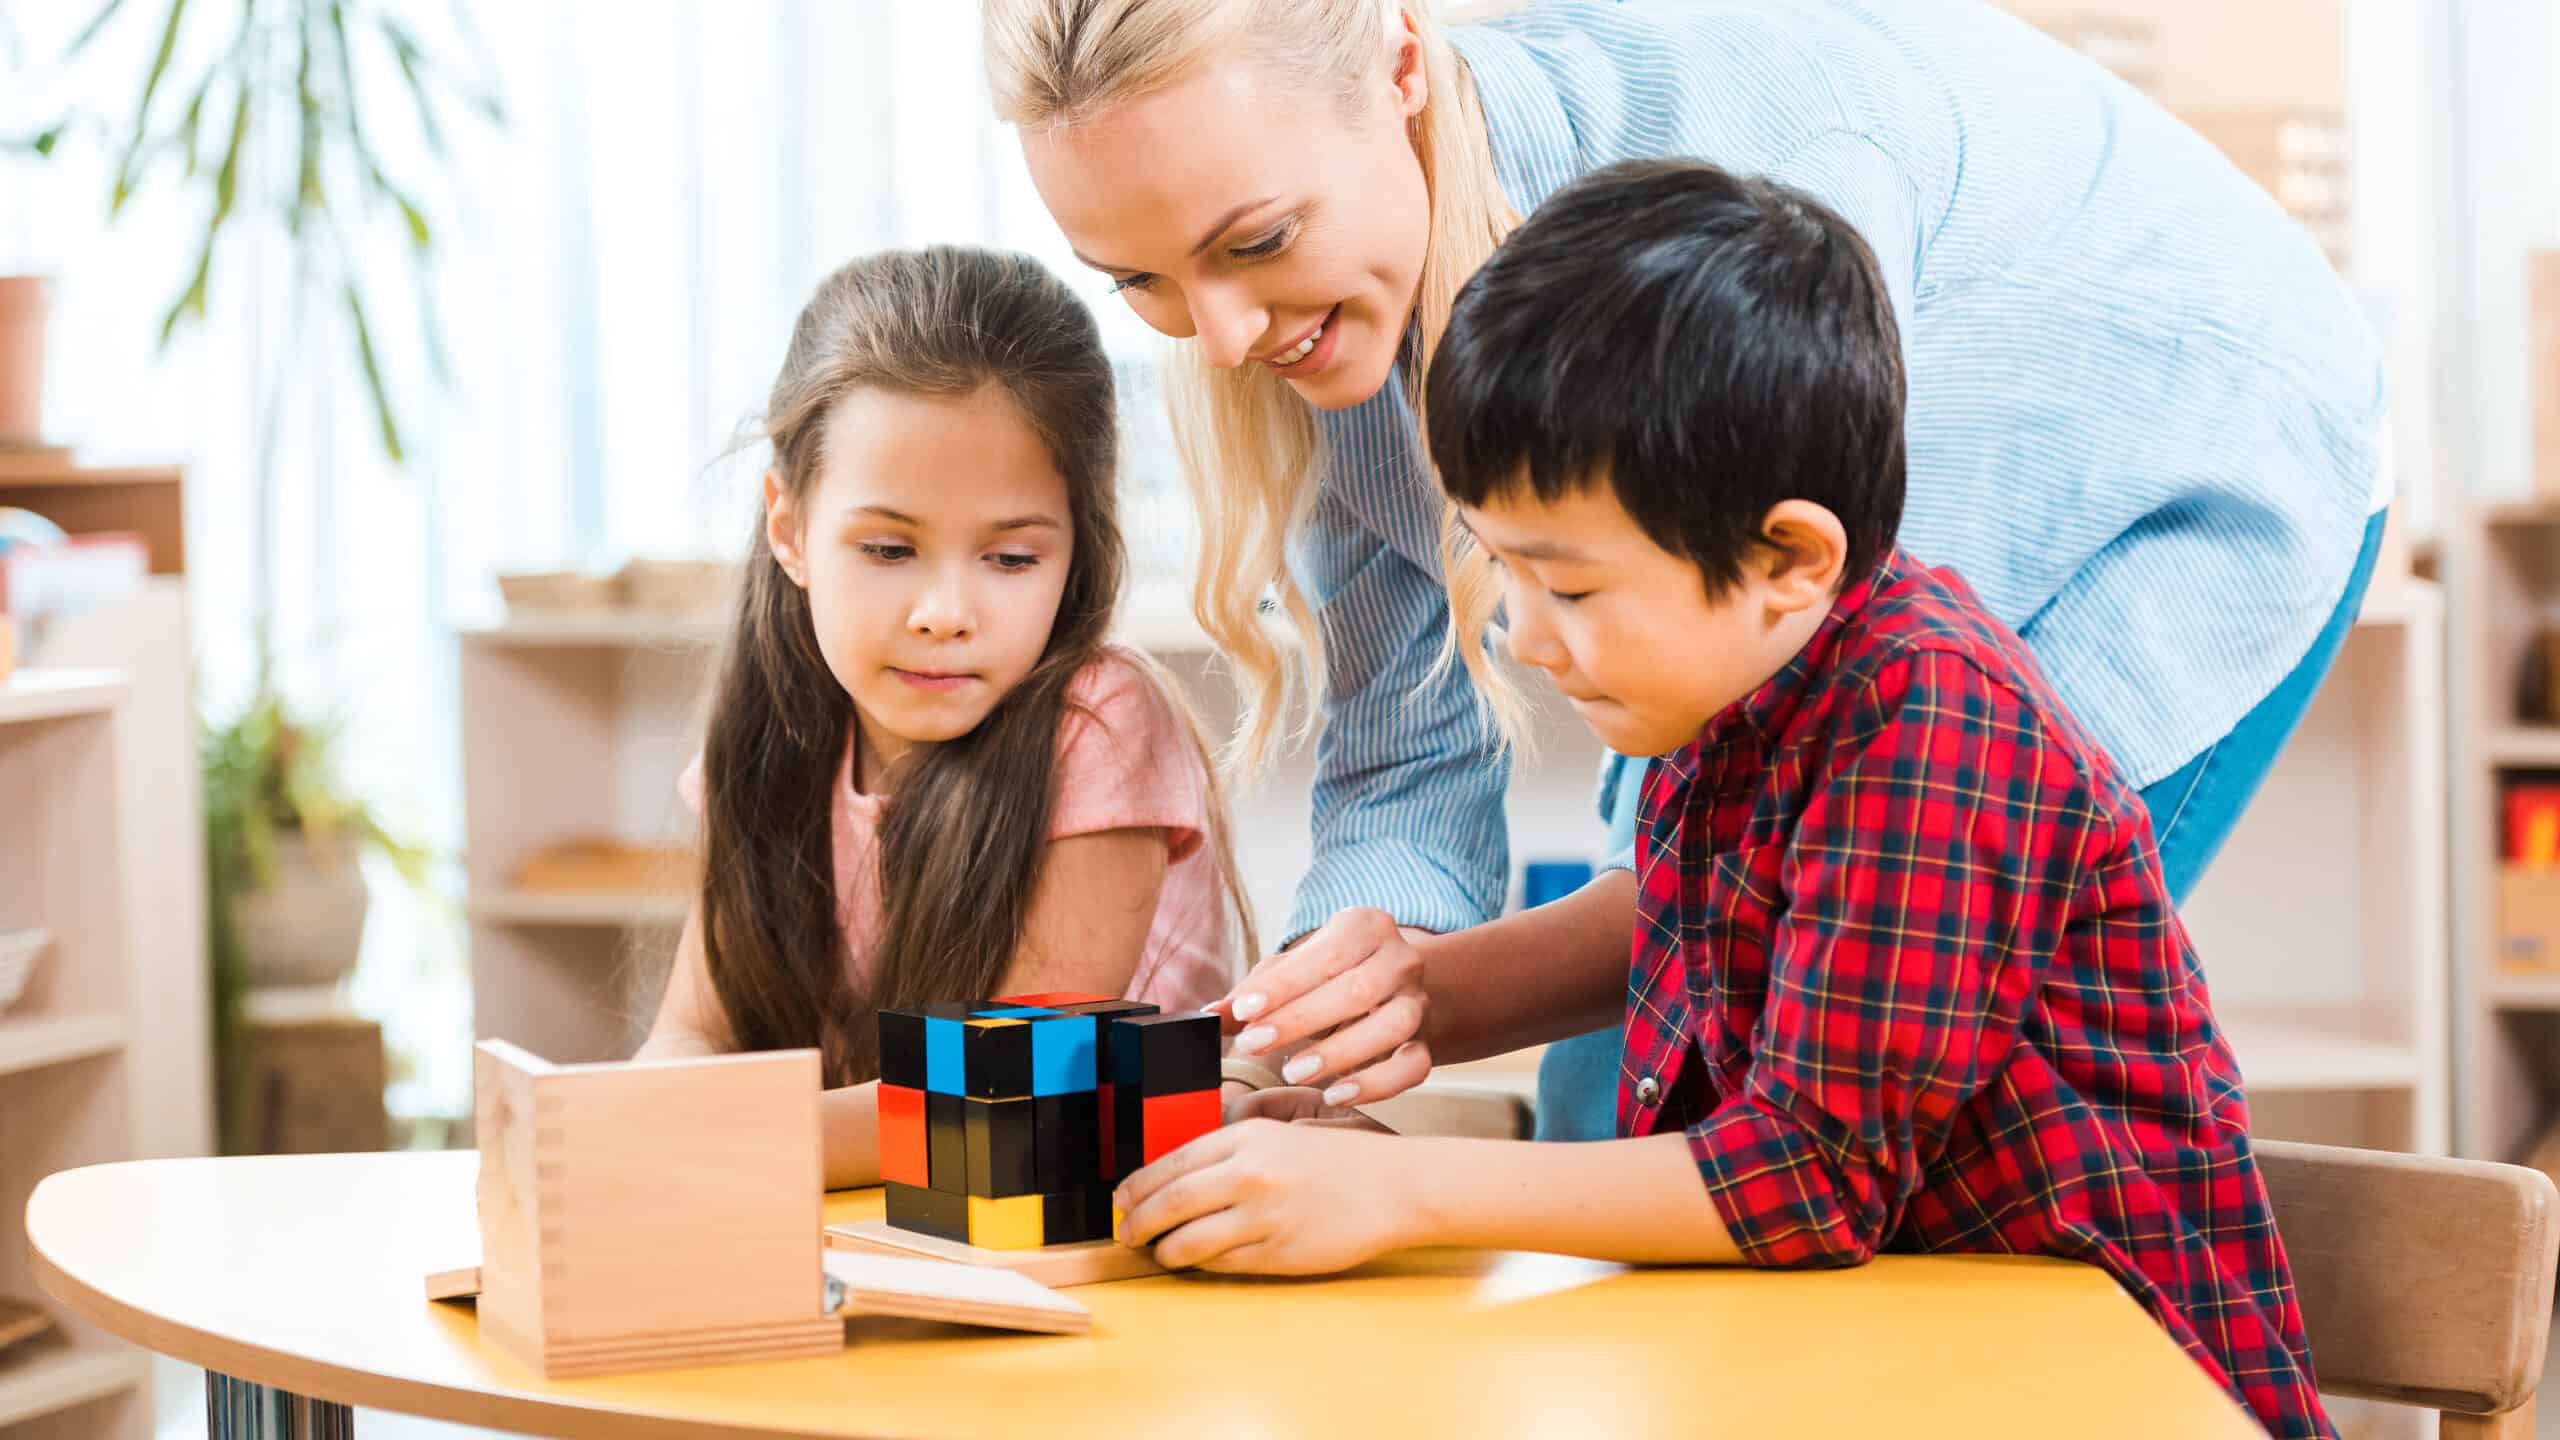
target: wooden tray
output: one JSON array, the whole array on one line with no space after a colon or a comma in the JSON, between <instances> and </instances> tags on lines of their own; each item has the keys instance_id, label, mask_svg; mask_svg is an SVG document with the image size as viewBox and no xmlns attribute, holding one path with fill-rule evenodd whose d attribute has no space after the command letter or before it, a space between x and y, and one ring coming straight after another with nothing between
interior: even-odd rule
<instances>
[{"instance_id":1,"label":"wooden tray","mask_svg":"<svg viewBox=\"0 0 2560 1440\"><path fill-rule=\"evenodd\" d=\"M1113 1240L1021 1250L993 1250L898 1229L881 1220L831 1225L824 1229L828 1247L912 1258L919 1257L1011 1270L1056 1289L1167 1273L1147 1252L1126 1247Z\"/></svg>"},{"instance_id":2,"label":"wooden tray","mask_svg":"<svg viewBox=\"0 0 2560 1440\"><path fill-rule=\"evenodd\" d=\"M679 846L652 846L589 838L556 843L528 857L518 865L511 880L518 890L573 894L609 893L686 894L694 873L692 851Z\"/></svg>"}]
</instances>

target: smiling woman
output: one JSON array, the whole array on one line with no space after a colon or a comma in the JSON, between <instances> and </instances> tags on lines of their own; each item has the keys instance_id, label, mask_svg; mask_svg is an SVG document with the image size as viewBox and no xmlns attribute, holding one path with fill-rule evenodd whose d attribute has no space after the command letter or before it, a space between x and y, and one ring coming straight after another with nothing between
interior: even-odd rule
<instances>
[{"instance_id":1,"label":"smiling woman","mask_svg":"<svg viewBox=\"0 0 2560 1440\"><path fill-rule=\"evenodd\" d=\"M1492 916L1505 896L1507 759L1467 679L1435 665L1453 640L1489 698L1503 692L1475 655L1491 591L1443 556L1445 507L1421 455L1419 394L1455 294L1514 224L1575 178L1624 160L1685 157L1787 184L1842 215L1877 258L1910 375L1908 502L1895 540L1927 564L1954 567L2029 645L2058 692L2145 796L2173 893L2185 893L2227 835L2335 654L2362 588L2389 491L2379 443L2386 402L2377 343L2315 243L2206 143L2091 62L1987 5L1549 0L1489 23L1442 28L1421 0L981 0L991 92L1058 227L1148 325L1187 342L1174 420L1203 531L1194 607L1243 675L1251 704L1238 742L1252 756L1275 732L1296 677L1253 618L1270 593L1309 637L1298 674L1322 684L1313 858L1286 930L1338 972L1362 968L1420 931L1456 931ZM1324 1047L1322 1069L1373 1098L1416 1083L1432 1058L1462 1059L1492 1042L1455 1019L1419 1034L1412 1004L1402 1026L1367 1026ZM1603 1039L1584 1083L1541 1095L1541 1124L1603 1135L1617 1054ZM1351 985L1255 1022L1283 1045L1354 1019L1362 990ZM1590 911L1583 933L1622 952L1634 917L1624 876L1559 904ZM1617 807L1615 866L1628 863L1633 810Z\"/></svg>"}]
</instances>

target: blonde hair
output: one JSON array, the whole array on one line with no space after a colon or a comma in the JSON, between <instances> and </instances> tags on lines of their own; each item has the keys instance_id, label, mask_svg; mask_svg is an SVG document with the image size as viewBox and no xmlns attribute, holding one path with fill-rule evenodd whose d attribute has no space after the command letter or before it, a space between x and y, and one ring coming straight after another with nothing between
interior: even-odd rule
<instances>
[{"instance_id":1,"label":"blonde hair","mask_svg":"<svg viewBox=\"0 0 2560 1440\"><path fill-rule=\"evenodd\" d=\"M1485 125L1471 83L1425 0L983 0L984 47L991 90L1001 118L1021 127L1069 127L1182 78L1212 55L1237 54L1333 90L1346 106L1358 106L1390 19L1400 11L1418 36L1428 100L1411 129L1430 204L1429 235L1414 302L1420 345L1401 375L1420 422L1420 384L1459 290L1516 222L1496 176ZM1324 668L1320 627L1287 565L1286 543L1313 503L1322 455L1312 409L1265 366L1213 367L1194 343L1180 345L1166 387L1182 469L1200 519L1201 548L1192 595L1195 616L1237 674L1244 704L1226 759L1248 770L1262 761L1286 717L1298 710ZM1485 656L1480 640L1497 598L1490 574L1452 521L1442 546L1453 622L1440 658L1461 658L1506 736L1518 730L1519 701ZM1265 594L1273 596L1300 639L1294 653L1261 622ZM1418 441L1415 462L1429 466Z\"/></svg>"}]
</instances>

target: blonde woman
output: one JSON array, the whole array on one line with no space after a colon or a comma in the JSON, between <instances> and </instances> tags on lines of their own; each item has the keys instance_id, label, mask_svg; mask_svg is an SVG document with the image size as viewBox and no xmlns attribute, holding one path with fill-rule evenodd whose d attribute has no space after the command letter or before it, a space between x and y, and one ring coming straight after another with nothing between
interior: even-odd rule
<instances>
[{"instance_id":1,"label":"blonde woman","mask_svg":"<svg viewBox=\"0 0 2560 1440\"><path fill-rule=\"evenodd\" d=\"M1253 755L1284 725L1302 664L1322 718L1312 864L1284 933L1301 943L1247 977L1230 1006L1246 1054L1324 1037L1290 1062L1288 1080L1328 1082L1331 1102L1378 1099L1418 1083L1431 1065L1619 1021L1626 991L1557 978L1607 969L1557 963L1556 947L1624 946L1636 913L1632 877L1616 867L1499 946L1464 933L1500 909L1509 862L1501 809L1508 766L1465 676L1435 665L1452 633L1482 693L1501 698L1476 642L1488 614L1467 565L1443 566L1443 504L1421 458L1414 397L1457 290L1519 218L1575 176L1631 157L1690 156L1806 190L1850 220L1884 264L1909 373L1907 550L1958 570L2011 627L2147 803L2171 892L2182 897L2211 858L2307 705L2361 599L2388 498L2379 347L2311 239L2200 139L2104 71L1978 0L1764 0L1539 4L1481 25L1442 26L1421 0L982 0L991 88L1045 204L1073 247L1150 326L1183 340L1175 420L1205 534L1194 607L1235 664L1253 703L1238 740ZM1552 1050L1541 1093L1542 1133L1582 1139L1613 1133L1614 1035ZM1467 967L1556 1017L1538 1033L1503 1033L1427 982L1442 967ZM1625 865L1635 765L1616 765L1602 789ZM1307 638L1295 661L1260 628L1266 592Z\"/></svg>"}]
</instances>

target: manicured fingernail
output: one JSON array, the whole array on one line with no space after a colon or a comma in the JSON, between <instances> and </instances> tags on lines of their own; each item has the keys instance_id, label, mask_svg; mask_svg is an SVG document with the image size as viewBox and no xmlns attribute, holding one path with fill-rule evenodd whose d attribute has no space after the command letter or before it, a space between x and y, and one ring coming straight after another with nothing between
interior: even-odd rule
<instances>
[{"instance_id":1,"label":"manicured fingernail","mask_svg":"<svg viewBox=\"0 0 2560 1440\"><path fill-rule=\"evenodd\" d=\"M1248 1021L1263 1011L1267 1003L1264 996L1254 993L1247 993L1234 997L1229 1006L1229 1013L1239 1021Z\"/></svg>"},{"instance_id":2,"label":"manicured fingernail","mask_svg":"<svg viewBox=\"0 0 2560 1440\"><path fill-rule=\"evenodd\" d=\"M1245 1031L1238 1039L1238 1049L1241 1054L1250 1055L1261 1053L1275 1041L1276 1033L1272 1027L1262 1026Z\"/></svg>"},{"instance_id":3,"label":"manicured fingernail","mask_svg":"<svg viewBox=\"0 0 2560 1440\"><path fill-rule=\"evenodd\" d=\"M1294 1085L1303 1083L1317 1073L1321 1067L1320 1057L1310 1054L1299 1056L1289 1061L1283 1070L1283 1078L1288 1083Z\"/></svg>"},{"instance_id":4,"label":"manicured fingernail","mask_svg":"<svg viewBox=\"0 0 2560 1440\"><path fill-rule=\"evenodd\" d=\"M1332 1087L1324 1092L1322 1099L1325 1104L1336 1106L1347 1105L1359 1095L1359 1088L1356 1083L1344 1082Z\"/></svg>"}]
</instances>

